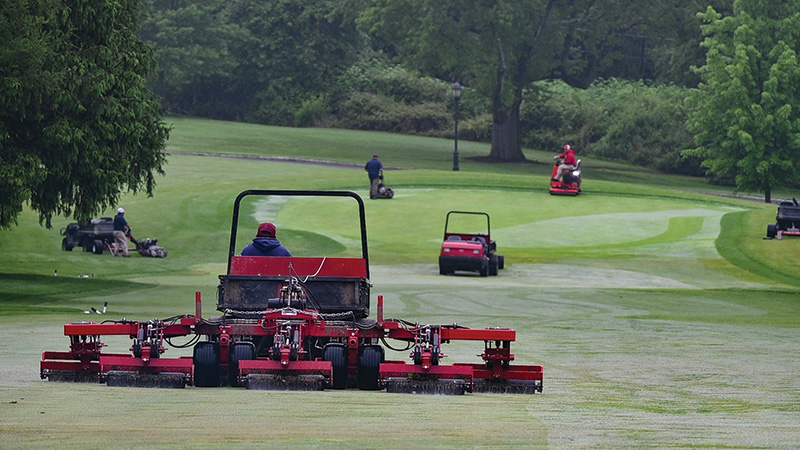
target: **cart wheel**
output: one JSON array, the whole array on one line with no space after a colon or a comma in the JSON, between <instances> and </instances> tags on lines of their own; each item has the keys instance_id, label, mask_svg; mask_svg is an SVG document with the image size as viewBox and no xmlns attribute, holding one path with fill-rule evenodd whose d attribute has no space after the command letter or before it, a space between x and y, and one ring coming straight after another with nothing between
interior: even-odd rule
<instances>
[{"instance_id":1,"label":"cart wheel","mask_svg":"<svg viewBox=\"0 0 800 450\"><path fill-rule=\"evenodd\" d=\"M194 374L194 385L198 387L216 387L220 385L221 378L220 361L219 345L213 342L205 341L195 345L193 352Z\"/></svg>"},{"instance_id":2,"label":"cart wheel","mask_svg":"<svg viewBox=\"0 0 800 450\"><path fill-rule=\"evenodd\" d=\"M452 274L452 271L451 271L440 265L439 270L440 275L445 275Z\"/></svg>"},{"instance_id":3,"label":"cart wheel","mask_svg":"<svg viewBox=\"0 0 800 450\"><path fill-rule=\"evenodd\" d=\"M481 277L486 277L488 276L489 268L489 263L488 261L484 261L481 268L479 269L479 273Z\"/></svg>"},{"instance_id":4,"label":"cart wheel","mask_svg":"<svg viewBox=\"0 0 800 450\"><path fill-rule=\"evenodd\" d=\"M101 240L94 240L92 251L95 254L102 254L104 250L104 242Z\"/></svg>"},{"instance_id":5,"label":"cart wheel","mask_svg":"<svg viewBox=\"0 0 800 450\"><path fill-rule=\"evenodd\" d=\"M504 256L502 255L498 255L498 269L504 269L505 264L504 263Z\"/></svg>"},{"instance_id":6,"label":"cart wheel","mask_svg":"<svg viewBox=\"0 0 800 450\"><path fill-rule=\"evenodd\" d=\"M255 345L251 342L238 342L233 345L231 353L231 357L228 371L229 385L233 387L238 387L242 385L238 382L239 366L239 361L255 359Z\"/></svg>"},{"instance_id":7,"label":"cart wheel","mask_svg":"<svg viewBox=\"0 0 800 450\"><path fill-rule=\"evenodd\" d=\"M492 276L494 276L498 275L498 265L499 265L497 261L490 261L489 264L489 270L488 274Z\"/></svg>"},{"instance_id":8,"label":"cart wheel","mask_svg":"<svg viewBox=\"0 0 800 450\"><path fill-rule=\"evenodd\" d=\"M348 371L347 352L343 344L337 343L329 343L324 346L323 351L323 360L332 362L333 370L332 389L344 389L347 387L348 377Z\"/></svg>"},{"instance_id":9,"label":"cart wheel","mask_svg":"<svg viewBox=\"0 0 800 450\"><path fill-rule=\"evenodd\" d=\"M383 347L376 345L371 345L363 348L362 352L359 359L358 370L358 387L362 390L376 390L380 389L379 377L380 373L380 364L385 360Z\"/></svg>"},{"instance_id":10,"label":"cart wheel","mask_svg":"<svg viewBox=\"0 0 800 450\"><path fill-rule=\"evenodd\" d=\"M62 242L62 250L65 251L72 251L73 247L68 245L67 243L67 239L63 237Z\"/></svg>"}]
</instances>

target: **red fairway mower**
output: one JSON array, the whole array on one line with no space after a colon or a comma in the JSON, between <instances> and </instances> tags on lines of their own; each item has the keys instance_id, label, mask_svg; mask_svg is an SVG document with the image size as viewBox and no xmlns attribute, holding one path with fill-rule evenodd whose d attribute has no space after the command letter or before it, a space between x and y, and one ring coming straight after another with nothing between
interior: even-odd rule
<instances>
[{"instance_id":1,"label":"red fairway mower","mask_svg":"<svg viewBox=\"0 0 800 450\"><path fill-rule=\"evenodd\" d=\"M441 275L452 274L456 271L476 271L483 277L498 274L498 269L504 269L504 256L497 254L496 242L491 239L490 216L486 213L478 212L451 211L447 212L443 242L439 258L439 270ZM486 220L485 231L476 232L454 232L449 228L451 215L464 215L485 216Z\"/></svg>"},{"instance_id":2,"label":"red fairway mower","mask_svg":"<svg viewBox=\"0 0 800 450\"><path fill-rule=\"evenodd\" d=\"M311 390L355 388L393 392L460 394L467 392L529 393L542 392L543 372L542 366L514 365L510 345L516 338L515 330L504 328L470 329L456 325L434 325L384 318L382 295L377 298L377 319L369 319L370 286L364 202L353 192L253 190L242 192L235 200L227 275L220 275L217 309L223 316L203 318L201 293L195 295L195 313L167 319L106 321L102 323L69 323L63 328L70 341L69 352L44 352L40 367L41 377L54 381L104 382L111 386L167 387L182 388L189 384L197 387L240 386L250 389ZM362 249L360 258L296 257L235 257L240 202L248 196L305 196L353 198L359 207ZM444 365L442 344L458 340L484 342L480 363ZM101 337L105 335L130 336L133 342L128 353L105 353ZM165 345L194 348L192 357L165 358ZM406 352L411 361L388 361L385 349ZM187 344L173 345L172 339L188 336ZM400 344L389 345L391 339Z\"/></svg>"}]
</instances>

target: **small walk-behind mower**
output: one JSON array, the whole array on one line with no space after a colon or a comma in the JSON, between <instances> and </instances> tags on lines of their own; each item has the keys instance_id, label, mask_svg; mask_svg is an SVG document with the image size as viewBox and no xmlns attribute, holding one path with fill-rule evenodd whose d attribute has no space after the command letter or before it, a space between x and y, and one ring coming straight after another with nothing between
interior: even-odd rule
<instances>
[{"instance_id":1,"label":"small walk-behind mower","mask_svg":"<svg viewBox=\"0 0 800 450\"><path fill-rule=\"evenodd\" d=\"M800 205L795 197L790 201L783 201L779 203L775 224L769 224L767 230L767 238L771 239L776 238L780 240L785 236L800 236Z\"/></svg>"},{"instance_id":2,"label":"small walk-behind mower","mask_svg":"<svg viewBox=\"0 0 800 450\"><path fill-rule=\"evenodd\" d=\"M563 172L561 181L556 179L559 165L563 164L563 159L557 159L552 173L549 191L551 195L563 195L576 196L581 193L581 160L578 159L574 170L566 170Z\"/></svg>"},{"instance_id":3,"label":"small walk-behind mower","mask_svg":"<svg viewBox=\"0 0 800 450\"><path fill-rule=\"evenodd\" d=\"M383 171L382 169L379 176L379 182L377 188L377 195L370 198L377 199L390 199L394 197L394 193L393 189L386 187Z\"/></svg>"},{"instance_id":4,"label":"small walk-behind mower","mask_svg":"<svg viewBox=\"0 0 800 450\"><path fill-rule=\"evenodd\" d=\"M377 319L370 319L370 285L364 201L353 192L304 191L244 191L235 199L227 274L220 276L217 309L223 316L203 317L201 293L196 293L194 314L164 319L68 323L63 329L71 344L67 352L43 352L39 375L52 381L104 382L112 386L162 387L181 388L191 384L197 387L242 386L249 389L310 390L357 388L393 392L460 394L467 392L533 393L542 391L543 367L530 365L515 365L509 344L516 340L516 331L506 328L469 329L458 325L431 325L383 317L383 296L377 296ZM240 204L247 196L345 197L356 200L360 217L361 257L255 257L235 256ZM460 340L483 342L480 363L443 365L443 344ZM129 353L106 353L101 337L105 335L130 336L133 341ZM191 357L167 358L165 345L194 348ZM405 352L411 361L393 361L386 359L386 349ZM177 345L171 341L186 336L190 341Z\"/></svg>"},{"instance_id":5,"label":"small walk-behind mower","mask_svg":"<svg viewBox=\"0 0 800 450\"><path fill-rule=\"evenodd\" d=\"M439 270L441 275L452 274L456 271L477 271L482 277L498 274L498 269L504 269L504 256L497 254L496 242L491 239L490 219L488 213L480 212L451 211L447 213L444 234L444 238L439 258ZM454 232L449 229L451 215L462 215L485 216L486 220L486 230L476 233Z\"/></svg>"}]
</instances>

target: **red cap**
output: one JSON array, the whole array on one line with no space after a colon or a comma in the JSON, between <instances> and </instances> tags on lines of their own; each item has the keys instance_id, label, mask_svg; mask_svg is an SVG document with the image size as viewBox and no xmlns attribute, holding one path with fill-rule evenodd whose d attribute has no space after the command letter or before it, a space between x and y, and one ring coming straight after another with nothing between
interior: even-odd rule
<instances>
[{"instance_id":1,"label":"red cap","mask_svg":"<svg viewBox=\"0 0 800 450\"><path fill-rule=\"evenodd\" d=\"M258 227L257 237L276 237L276 227L271 223L263 223Z\"/></svg>"}]
</instances>

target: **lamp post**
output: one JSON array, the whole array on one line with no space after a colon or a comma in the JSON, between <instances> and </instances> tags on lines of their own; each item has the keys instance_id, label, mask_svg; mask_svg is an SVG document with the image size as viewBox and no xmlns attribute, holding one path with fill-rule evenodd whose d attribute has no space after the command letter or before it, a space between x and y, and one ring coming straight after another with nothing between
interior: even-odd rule
<instances>
[{"instance_id":1,"label":"lamp post","mask_svg":"<svg viewBox=\"0 0 800 450\"><path fill-rule=\"evenodd\" d=\"M452 89L455 102L455 125L454 154L453 171L460 171L459 164L458 141L458 131L459 109L459 103L461 96L463 88L459 82L455 82Z\"/></svg>"}]
</instances>

